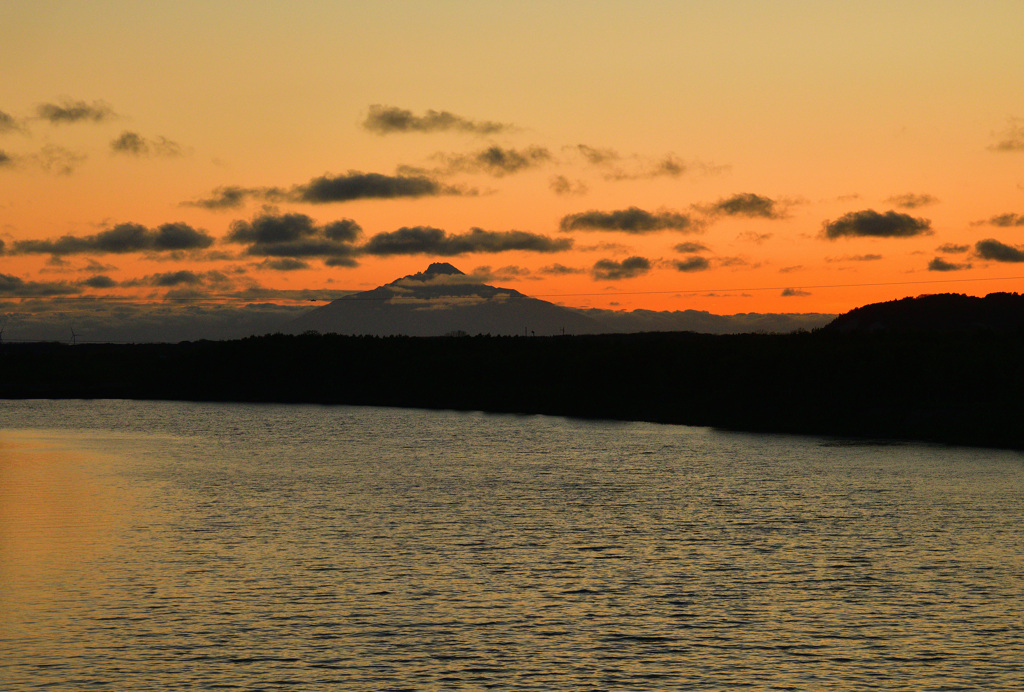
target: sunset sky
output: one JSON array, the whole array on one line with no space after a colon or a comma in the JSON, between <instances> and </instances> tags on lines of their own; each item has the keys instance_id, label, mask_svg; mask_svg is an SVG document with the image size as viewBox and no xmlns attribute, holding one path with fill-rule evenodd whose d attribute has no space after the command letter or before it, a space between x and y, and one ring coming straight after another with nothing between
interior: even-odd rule
<instances>
[{"instance_id":1,"label":"sunset sky","mask_svg":"<svg viewBox=\"0 0 1024 692\"><path fill-rule=\"evenodd\" d=\"M773 1L403 2L64 2L7 0L0 13L0 316L115 306L126 316L155 305L302 304L376 286L443 260L488 282L572 307L739 312L842 312L862 304L924 293L1022 291L1024 275L1024 2Z\"/></svg>"}]
</instances>

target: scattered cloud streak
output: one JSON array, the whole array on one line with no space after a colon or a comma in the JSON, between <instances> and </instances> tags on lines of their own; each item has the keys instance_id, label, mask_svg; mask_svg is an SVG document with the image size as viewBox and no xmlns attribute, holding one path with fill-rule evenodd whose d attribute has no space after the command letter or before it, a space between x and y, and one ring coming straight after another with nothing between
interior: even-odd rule
<instances>
[{"instance_id":1,"label":"scattered cloud streak","mask_svg":"<svg viewBox=\"0 0 1024 692\"><path fill-rule=\"evenodd\" d=\"M929 271L937 271L941 272L954 271L971 268L971 265L966 263L951 263L939 257L934 257L929 263L927 267Z\"/></svg>"},{"instance_id":2,"label":"scattered cloud streak","mask_svg":"<svg viewBox=\"0 0 1024 692\"><path fill-rule=\"evenodd\" d=\"M781 293L781 297L802 297L811 295L810 292L795 288L785 288Z\"/></svg>"},{"instance_id":3,"label":"scattered cloud streak","mask_svg":"<svg viewBox=\"0 0 1024 692\"><path fill-rule=\"evenodd\" d=\"M832 240L842 237L872 237L903 238L931 234L930 221L894 211L882 213L870 209L848 213L834 221L824 221L821 234L826 238Z\"/></svg>"},{"instance_id":4,"label":"scattered cloud streak","mask_svg":"<svg viewBox=\"0 0 1024 692\"><path fill-rule=\"evenodd\" d=\"M538 273L549 275L559 276L570 275L575 275L587 273L587 269L568 267L558 263L545 266L540 269Z\"/></svg>"},{"instance_id":5,"label":"scattered cloud streak","mask_svg":"<svg viewBox=\"0 0 1024 692\"><path fill-rule=\"evenodd\" d=\"M986 224L999 227L1009 227L1024 226L1024 215L1013 213L1006 213L991 217L988 220L976 222L972 225L979 225Z\"/></svg>"},{"instance_id":6,"label":"scattered cloud streak","mask_svg":"<svg viewBox=\"0 0 1024 692\"><path fill-rule=\"evenodd\" d=\"M674 246L674 250L681 253L691 253L705 252L710 251L708 247L700 243L692 242L687 242L685 243L681 243Z\"/></svg>"},{"instance_id":7,"label":"scattered cloud streak","mask_svg":"<svg viewBox=\"0 0 1024 692\"><path fill-rule=\"evenodd\" d=\"M21 131L22 127L16 118L3 111L0 111L0 134L5 134L11 132Z\"/></svg>"},{"instance_id":8,"label":"scattered cloud streak","mask_svg":"<svg viewBox=\"0 0 1024 692\"><path fill-rule=\"evenodd\" d=\"M914 209L934 204L940 201L935 197L928 194L922 194L906 193L908 194L897 195L887 198L886 202L900 208L909 209Z\"/></svg>"},{"instance_id":9,"label":"scattered cloud streak","mask_svg":"<svg viewBox=\"0 0 1024 692\"><path fill-rule=\"evenodd\" d=\"M56 256L87 253L104 254L121 254L139 252L162 252L205 249L213 244L213 238L202 230L198 230L184 223L167 223L153 229L135 223L123 223L94 235L81 237L69 235L50 240L28 240L14 241L10 254L50 254Z\"/></svg>"},{"instance_id":10,"label":"scattered cloud streak","mask_svg":"<svg viewBox=\"0 0 1024 692\"><path fill-rule=\"evenodd\" d=\"M991 150L1001 152L1015 152L1024 151L1024 118L1010 118L1006 128L998 136L998 141L993 145L989 147Z\"/></svg>"},{"instance_id":11,"label":"scattered cloud streak","mask_svg":"<svg viewBox=\"0 0 1024 692\"><path fill-rule=\"evenodd\" d=\"M551 178L549 183L549 187L555 194L564 196L575 195L583 195L588 191L588 187L580 180L572 181L567 177L563 175L558 175Z\"/></svg>"},{"instance_id":12,"label":"scattered cloud streak","mask_svg":"<svg viewBox=\"0 0 1024 692\"><path fill-rule=\"evenodd\" d=\"M30 297L34 298L72 295L82 292L79 288L65 282L40 282L26 281L20 277L6 274L0 274L0 296L21 298Z\"/></svg>"},{"instance_id":13,"label":"scattered cloud streak","mask_svg":"<svg viewBox=\"0 0 1024 692\"><path fill-rule=\"evenodd\" d=\"M564 238L554 239L542 235L521 231L489 231L474 227L466 234L449 234L441 229L424 226L398 228L394 231L377 234L360 248L361 253L374 256L419 255L453 256L474 253L494 253L510 251L525 251L543 253L561 252L572 248L573 240Z\"/></svg>"},{"instance_id":14,"label":"scattered cloud streak","mask_svg":"<svg viewBox=\"0 0 1024 692\"><path fill-rule=\"evenodd\" d=\"M272 203L291 202L319 204L336 203L368 199L393 199L451 195L464 196L474 196L479 193L475 189L443 184L432 178L422 174L389 176L384 174L350 171L346 174L336 175L327 174L311 179L308 183L294 186L289 190L276 187L245 187L233 185L217 187L209 197L183 202L182 206L198 207L210 210L240 209L250 198Z\"/></svg>"},{"instance_id":15,"label":"scattered cloud streak","mask_svg":"<svg viewBox=\"0 0 1024 692\"><path fill-rule=\"evenodd\" d=\"M70 175L87 159L86 155L73 151L57 145L47 144L33 158L45 171L59 175Z\"/></svg>"},{"instance_id":16,"label":"scattered cloud streak","mask_svg":"<svg viewBox=\"0 0 1024 692\"><path fill-rule=\"evenodd\" d=\"M110 143L111 149L116 153L120 153L143 157L148 156L165 156L170 157L182 155L182 149L179 144L161 136L154 139L148 139L135 132L125 130L121 135Z\"/></svg>"},{"instance_id":17,"label":"scattered cloud streak","mask_svg":"<svg viewBox=\"0 0 1024 692\"><path fill-rule=\"evenodd\" d=\"M283 195L282 191L272 188L246 188L238 186L222 186L214 189L211 195L204 199L189 201L181 203L182 206L187 206L203 208L210 210L219 210L236 209L242 207L249 198L259 198L268 199Z\"/></svg>"},{"instance_id":18,"label":"scattered cloud streak","mask_svg":"<svg viewBox=\"0 0 1024 692\"><path fill-rule=\"evenodd\" d=\"M567 215L560 220L560 229L564 232L579 230L594 231L616 231L634 234L641 234L671 230L686 232L696 232L700 227L689 215L667 211L652 213L633 206L626 209L607 212L595 210Z\"/></svg>"},{"instance_id":19,"label":"scattered cloud streak","mask_svg":"<svg viewBox=\"0 0 1024 692\"><path fill-rule=\"evenodd\" d=\"M422 115L415 115L412 111L392 106L376 104L370 106L368 114L363 123L363 128L381 135L396 133L426 133L450 131L479 135L494 135L515 129L510 125L496 122L474 120L445 111L428 110Z\"/></svg>"},{"instance_id":20,"label":"scattered cloud streak","mask_svg":"<svg viewBox=\"0 0 1024 692\"><path fill-rule=\"evenodd\" d=\"M464 173L485 173L498 178L549 163L553 158L549 150L542 147L532 146L520 150L493 145L472 154L437 155L446 165L438 172L443 174Z\"/></svg>"},{"instance_id":21,"label":"scattered cloud streak","mask_svg":"<svg viewBox=\"0 0 1024 692\"><path fill-rule=\"evenodd\" d=\"M675 269L681 272L691 272L704 271L710 268L710 263L706 258L697 255L681 260L674 260L672 263Z\"/></svg>"},{"instance_id":22,"label":"scattered cloud streak","mask_svg":"<svg viewBox=\"0 0 1024 692\"><path fill-rule=\"evenodd\" d=\"M110 106L100 101L90 104L84 101L63 100L59 103L44 103L39 105L36 110L37 116L53 124L63 124L92 121L97 123L112 118L114 114Z\"/></svg>"},{"instance_id":23,"label":"scattered cloud streak","mask_svg":"<svg viewBox=\"0 0 1024 692\"><path fill-rule=\"evenodd\" d=\"M591 271L594 280L616 280L634 278L647 273L651 270L651 263L648 259L638 256L633 256L620 261L605 259L598 260L594 265Z\"/></svg>"},{"instance_id":24,"label":"scattered cloud streak","mask_svg":"<svg viewBox=\"0 0 1024 692\"><path fill-rule=\"evenodd\" d=\"M775 219L784 218L784 214L779 207L778 203L770 198L752 193L739 193L719 201L708 208L709 213L714 215L737 216L751 218L758 218Z\"/></svg>"},{"instance_id":25,"label":"scattered cloud streak","mask_svg":"<svg viewBox=\"0 0 1024 692\"><path fill-rule=\"evenodd\" d=\"M456 186L444 185L429 177L420 175L401 175L391 176L374 173L362 173L355 170L337 176L325 175L314 178L308 183L295 187L289 195L293 200L317 204L365 199L377 199L412 198L431 196L476 194Z\"/></svg>"}]
</instances>

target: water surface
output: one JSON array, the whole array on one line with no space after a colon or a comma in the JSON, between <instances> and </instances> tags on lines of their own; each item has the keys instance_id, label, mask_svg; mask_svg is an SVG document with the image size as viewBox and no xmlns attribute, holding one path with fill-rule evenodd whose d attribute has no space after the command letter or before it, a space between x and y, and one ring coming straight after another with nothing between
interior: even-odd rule
<instances>
[{"instance_id":1,"label":"water surface","mask_svg":"<svg viewBox=\"0 0 1024 692\"><path fill-rule=\"evenodd\" d=\"M802 437L737 434L680 426L374 408L105 401L5 402L0 411L0 687L162 690L176 687L337 689L1001 689L1024 688L1024 457L1017 453L911 444L881 445Z\"/></svg>"}]
</instances>

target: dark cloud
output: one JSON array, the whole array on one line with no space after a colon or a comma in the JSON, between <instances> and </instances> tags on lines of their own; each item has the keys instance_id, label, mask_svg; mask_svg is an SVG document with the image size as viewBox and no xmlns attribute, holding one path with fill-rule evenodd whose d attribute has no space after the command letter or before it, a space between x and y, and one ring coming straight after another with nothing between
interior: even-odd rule
<instances>
[{"instance_id":1,"label":"dark cloud","mask_svg":"<svg viewBox=\"0 0 1024 692\"><path fill-rule=\"evenodd\" d=\"M4 151L0 149L0 167L11 165L13 164L13 160L11 156Z\"/></svg>"},{"instance_id":2,"label":"dark cloud","mask_svg":"<svg viewBox=\"0 0 1024 692\"><path fill-rule=\"evenodd\" d=\"M710 207L709 211L713 214L732 216L755 217L773 219L782 218L783 214L775 201L767 197L751 193L739 193L721 200Z\"/></svg>"},{"instance_id":3,"label":"dark cloud","mask_svg":"<svg viewBox=\"0 0 1024 692\"><path fill-rule=\"evenodd\" d=\"M684 260L674 260L672 264L676 270L683 272L694 272L706 270L710 268L710 263L706 258L694 255Z\"/></svg>"},{"instance_id":4,"label":"dark cloud","mask_svg":"<svg viewBox=\"0 0 1024 692\"><path fill-rule=\"evenodd\" d=\"M1003 152L1013 152L1024 151L1024 118L1009 118L1007 127L999 136L999 140L993 145L989 147L991 150Z\"/></svg>"},{"instance_id":5,"label":"dark cloud","mask_svg":"<svg viewBox=\"0 0 1024 692\"><path fill-rule=\"evenodd\" d=\"M803 269L803 265L794 265L780 268L779 271L781 273L791 273Z\"/></svg>"},{"instance_id":6,"label":"dark cloud","mask_svg":"<svg viewBox=\"0 0 1024 692\"><path fill-rule=\"evenodd\" d=\"M950 243L946 243L937 248L938 251L947 254L957 254L966 252L971 249L969 245L959 245Z\"/></svg>"},{"instance_id":7,"label":"dark cloud","mask_svg":"<svg viewBox=\"0 0 1024 692\"><path fill-rule=\"evenodd\" d=\"M1001 227L1007 227L1024 226L1024 215L1013 213L1007 213L991 217L986 221L978 222L974 225L981 224L986 224Z\"/></svg>"},{"instance_id":8,"label":"dark cloud","mask_svg":"<svg viewBox=\"0 0 1024 692\"><path fill-rule=\"evenodd\" d=\"M48 103L40 104L37 108L37 116L54 124L72 123L86 121L100 122L111 118L114 114L108 105L99 101L89 104L84 101L76 101L64 100L60 104Z\"/></svg>"},{"instance_id":9,"label":"dark cloud","mask_svg":"<svg viewBox=\"0 0 1024 692\"><path fill-rule=\"evenodd\" d=\"M868 209L860 211L847 213L835 221L824 221L822 228L822 235L829 240L845 236L860 237L877 237L900 238L931 234L930 221L922 218L916 218L906 214L890 211L883 213Z\"/></svg>"},{"instance_id":10,"label":"dark cloud","mask_svg":"<svg viewBox=\"0 0 1024 692\"><path fill-rule=\"evenodd\" d=\"M148 281L151 285L159 287L175 287L184 285L193 286L203 283L203 279L196 273L187 270L175 271L177 272L159 273L148 277Z\"/></svg>"},{"instance_id":11,"label":"dark cloud","mask_svg":"<svg viewBox=\"0 0 1024 692\"><path fill-rule=\"evenodd\" d=\"M449 235L443 229L419 226L415 227L404 227L392 232L381 233L374 236L361 248L361 253L380 256L424 254L442 256L452 256L471 253L492 253L510 251L526 251L548 253L569 250L573 243L571 239L556 239L523 231L488 231L478 228L471 229L469 233L458 235Z\"/></svg>"},{"instance_id":12,"label":"dark cloud","mask_svg":"<svg viewBox=\"0 0 1024 692\"><path fill-rule=\"evenodd\" d=\"M961 264L951 263L939 257L936 257L929 262L928 267L928 271L952 271L971 268L971 264Z\"/></svg>"},{"instance_id":13,"label":"dark cloud","mask_svg":"<svg viewBox=\"0 0 1024 692\"><path fill-rule=\"evenodd\" d=\"M618 181L650 179L660 177L679 177L686 173L690 170L690 166L673 154L669 154L651 163L642 163L631 171L627 171L615 166L610 172L605 175L605 179Z\"/></svg>"},{"instance_id":14,"label":"dark cloud","mask_svg":"<svg viewBox=\"0 0 1024 692\"><path fill-rule=\"evenodd\" d=\"M558 175L551 178L549 187L555 194L562 195L582 195L586 193L588 188L581 180L571 181L564 175Z\"/></svg>"},{"instance_id":15,"label":"dark cloud","mask_svg":"<svg viewBox=\"0 0 1024 692\"><path fill-rule=\"evenodd\" d=\"M204 249L213 244L213 238L203 231L195 229L185 223L168 223L153 229L137 224L123 223L94 235L81 237L73 236L63 236L54 240L32 240L16 241L11 249L13 254L42 254L63 255L89 253L114 254L137 252L160 252Z\"/></svg>"},{"instance_id":16,"label":"dark cloud","mask_svg":"<svg viewBox=\"0 0 1024 692\"><path fill-rule=\"evenodd\" d=\"M686 243L681 243L674 246L674 250L681 253L696 253L709 251L708 247L700 243L692 242L684 242Z\"/></svg>"},{"instance_id":17,"label":"dark cloud","mask_svg":"<svg viewBox=\"0 0 1024 692\"><path fill-rule=\"evenodd\" d=\"M576 151L581 154L588 163L599 166L606 165L619 161L621 157L618 153L611 149L602 149L580 144L575 147Z\"/></svg>"},{"instance_id":18,"label":"dark cloud","mask_svg":"<svg viewBox=\"0 0 1024 692\"><path fill-rule=\"evenodd\" d=\"M437 156L445 162L445 167L441 172L447 174L463 172L475 173L480 172L499 177L539 166L552 160L552 155L546 148L534 146L519 150L494 145L475 153L454 155L441 155Z\"/></svg>"},{"instance_id":19,"label":"dark cloud","mask_svg":"<svg viewBox=\"0 0 1024 692\"><path fill-rule=\"evenodd\" d=\"M934 196L927 194L922 194L906 193L908 194L897 195L887 198L885 201L898 207L908 209L913 209L937 203L939 200Z\"/></svg>"},{"instance_id":20,"label":"dark cloud","mask_svg":"<svg viewBox=\"0 0 1024 692\"><path fill-rule=\"evenodd\" d=\"M978 257L988 260L1003 262L1024 262L1024 250L1018 247L1010 246L993 239L985 239L975 243L975 250Z\"/></svg>"},{"instance_id":21,"label":"dark cloud","mask_svg":"<svg viewBox=\"0 0 1024 692\"><path fill-rule=\"evenodd\" d=\"M690 232L698 230L694 220L684 214L673 212L664 212L652 213L632 206L627 209L608 212L594 210L568 215L560 220L561 231L586 230L617 231L638 234L668 230L676 230Z\"/></svg>"},{"instance_id":22,"label":"dark cloud","mask_svg":"<svg viewBox=\"0 0 1024 692\"><path fill-rule=\"evenodd\" d=\"M119 284L107 275L96 275L82 281L81 284L93 288L110 288L115 287Z\"/></svg>"},{"instance_id":23,"label":"dark cloud","mask_svg":"<svg viewBox=\"0 0 1024 692\"><path fill-rule=\"evenodd\" d=\"M215 211L240 208L250 198L260 199L270 202L277 202L287 200L289 195L280 188L273 187L251 188L236 186L221 186L214 189L210 197L181 203L181 206L197 207Z\"/></svg>"},{"instance_id":24,"label":"dark cloud","mask_svg":"<svg viewBox=\"0 0 1024 692\"><path fill-rule=\"evenodd\" d=\"M762 243L768 240L772 237L773 233L759 233L752 231L747 231L737 235L737 239L755 243L758 244Z\"/></svg>"},{"instance_id":25,"label":"dark cloud","mask_svg":"<svg viewBox=\"0 0 1024 692\"><path fill-rule=\"evenodd\" d=\"M310 216L296 213L280 215L268 212L258 215L251 221L234 221L225 240L232 243L247 244L246 254L253 256L298 258L305 257L317 257L325 259L350 258L357 252L353 243L361 232L360 226L354 220L346 219L318 226Z\"/></svg>"},{"instance_id":26,"label":"dark cloud","mask_svg":"<svg viewBox=\"0 0 1024 692\"><path fill-rule=\"evenodd\" d=\"M286 257L277 259L268 259L256 266L262 269L267 269L275 271L292 271L305 269L309 268L309 264L301 260Z\"/></svg>"},{"instance_id":27,"label":"dark cloud","mask_svg":"<svg viewBox=\"0 0 1024 692\"><path fill-rule=\"evenodd\" d=\"M586 273L587 270L580 268L575 268L567 267L560 264L557 263L540 268L539 273L551 275L569 275Z\"/></svg>"},{"instance_id":28,"label":"dark cloud","mask_svg":"<svg viewBox=\"0 0 1024 692\"><path fill-rule=\"evenodd\" d=\"M46 297L70 295L80 293L80 289L64 282L51 283L26 281L19 277L0 273L0 296L11 297Z\"/></svg>"},{"instance_id":29,"label":"dark cloud","mask_svg":"<svg viewBox=\"0 0 1024 692\"><path fill-rule=\"evenodd\" d=\"M620 262L608 259L603 259L596 262L591 271L595 280L617 280L638 277L650 271L651 267L650 261L644 257L632 256Z\"/></svg>"},{"instance_id":30,"label":"dark cloud","mask_svg":"<svg viewBox=\"0 0 1024 692\"><path fill-rule=\"evenodd\" d=\"M180 145L164 137L158 137L154 139L147 139L135 132L124 131L118 138L112 141L110 145L112 150L117 153L123 153L138 156L180 156L182 152Z\"/></svg>"},{"instance_id":31,"label":"dark cloud","mask_svg":"<svg viewBox=\"0 0 1024 692\"><path fill-rule=\"evenodd\" d=\"M759 267L760 263L752 264L746 259L742 257L720 257L717 261L720 266L725 267L733 267L740 266L749 267L747 266Z\"/></svg>"},{"instance_id":32,"label":"dark cloud","mask_svg":"<svg viewBox=\"0 0 1024 692\"><path fill-rule=\"evenodd\" d=\"M324 260L324 265L331 267L353 267L358 266L358 262L350 257L332 257Z\"/></svg>"},{"instance_id":33,"label":"dark cloud","mask_svg":"<svg viewBox=\"0 0 1024 692\"><path fill-rule=\"evenodd\" d=\"M309 183L295 187L290 195L293 200L312 203L342 202L361 199L391 199L395 198L452 195L470 195L475 193L459 187L444 185L429 177L422 175L401 175L391 176L380 174L351 171L346 174L337 176L325 175L312 179Z\"/></svg>"},{"instance_id":34,"label":"dark cloud","mask_svg":"<svg viewBox=\"0 0 1024 692\"><path fill-rule=\"evenodd\" d=\"M443 131L452 131L482 135L496 134L513 129L511 125L488 121L476 121L445 111L427 110L423 115L417 116L411 111L390 106L376 104L370 106L367 117L363 124L365 129L381 134L412 132L425 133Z\"/></svg>"},{"instance_id":35,"label":"dark cloud","mask_svg":"<svg viewBox=\"0 0 1024 692\"><path fill-rule=\"evenodd\" d=\"M786 297L800 297L807 296L811 295L811 293L800 289L787 288L782 291L781 296Z\"/></svg>"},{"instance_id":36,"label":"dark cloud","mask_svg":"<svg viewBox=\"0 0 1024 692\"><path fill-rule=\"evenodd\" d=\"M443 184L416 169L414 173L407 173L413 170L405 167L404 172L394 176L354 171L339 176L325 175L314 178L305 184L293 186L289 191L278 187L259 187L223 186L215 188L210 197L183 202L182 206L198 207L213 210L237 209L250 199L258 199L272 203L287 201L319 204L367 199L415 198L427 196L457 195L472 196L479 194L475 189Z\"/></svg>"}]
</instances>

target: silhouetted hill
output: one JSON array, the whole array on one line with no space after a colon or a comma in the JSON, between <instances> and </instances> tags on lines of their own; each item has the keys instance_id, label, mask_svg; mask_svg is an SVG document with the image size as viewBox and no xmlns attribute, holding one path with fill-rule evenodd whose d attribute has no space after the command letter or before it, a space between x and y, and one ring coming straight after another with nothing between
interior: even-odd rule
<instances>
[{"instance_id":1,"label":"silhouetted hill","mask_svg":"<svg viewBox=\"0 0 1024 692\"><path fill-rule=\"evenodd\" d=\"M958 294L945 294L925 295L863 306L839 316L824 328L841 332L864 331L878 331L897 332L920 331L930 332L973 331L1013 332L1024 331L1024 296L1014 293L992 293L982 298Z\"/></svg>"}]
</instances>

